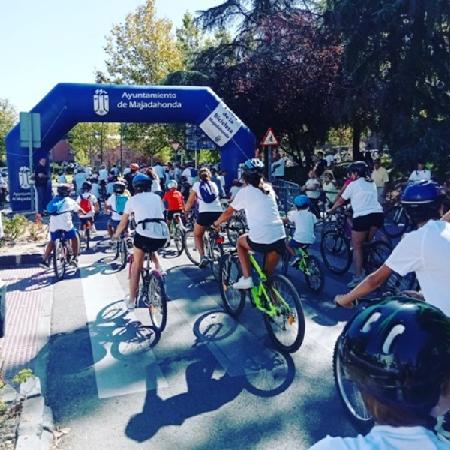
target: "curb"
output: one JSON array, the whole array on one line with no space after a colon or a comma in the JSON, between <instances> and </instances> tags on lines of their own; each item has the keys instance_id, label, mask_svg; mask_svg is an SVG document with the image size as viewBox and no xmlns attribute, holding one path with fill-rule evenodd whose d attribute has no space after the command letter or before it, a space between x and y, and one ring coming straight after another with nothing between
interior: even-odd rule
<instances>
[{"instance_id":1,"label":"curb","mask_svg":"<svg viewBox=\"0 0 450 450\"><path fill-rule=\"evenodd\" d=\"M31 254L4 255L0 255L0 266L4 268L11 268L24 265L38 265L42 258L42 254L38 253L29 253Z\"/></svg>"}]
</instances>

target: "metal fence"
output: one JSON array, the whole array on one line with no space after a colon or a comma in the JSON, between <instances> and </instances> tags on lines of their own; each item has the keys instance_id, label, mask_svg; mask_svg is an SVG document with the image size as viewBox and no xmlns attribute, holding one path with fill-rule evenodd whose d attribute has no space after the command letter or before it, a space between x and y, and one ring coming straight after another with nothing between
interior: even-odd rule
<instances>
[{"instance_id":1,"label":"metal fence","mask_svg":"<svg viewBox=\"0 0 450 450\"><path fill-rule=\"evenodd\" d=\"M283 180L278 179L271 181L278 198L278 204L280 212L284 212L285 215L288 211L292 209L294 205L293 200L297 195L301 194L301 189L299 185L295 183Z\"/></svg>"}]
</instances>

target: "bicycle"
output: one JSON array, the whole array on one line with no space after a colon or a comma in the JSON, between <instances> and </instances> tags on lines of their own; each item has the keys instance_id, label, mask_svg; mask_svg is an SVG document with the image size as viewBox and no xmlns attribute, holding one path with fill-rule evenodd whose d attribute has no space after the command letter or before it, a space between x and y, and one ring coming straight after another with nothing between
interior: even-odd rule
<instances>
[{"instance_id":1,"label":"bicycle","mask_svg":"<svg viewBox=\"0 0 450 450\"><path fill-rule=\"evenodd\" d=\"M162 332L164 330L167 323L167 298L163 276L156 270L151 268L151 252L146 252L143 266L140 274L139 293L136 301L138 308L142 305L148 309L151 321L153 326L158 332ZM133 257L131 254L129 269L129 276L130 278L133 261Z\"/></svg>"},{"instance_id":2,"label":"bicycle","mask_svg":"<svg viewBox=\"0 0 450 450\"><path fill-rule=\"evenodd\" d=\"M116 249L115 258L113 259L118 259L120 256L120 270L124 269L128 261L128 239L125 232L124 231L116 241Z\"/></svg>"},{"instance_id":3,"label":"bicycle","mask_svg":"<svg viewBox=\"0 0 450 450\"><path fill-rule=\"evenodd\" d=\"M169 242L170 244L170 239L173 239L179 257L181 255L184 249L184 245L185 239L184 241L185 228L182 220L181 213L175 213L169 227L170 237Z\"/></svg>"},{"instance_id":4,"label":"bicycle","mask_svg":"<svg viewBox=\"0 0 450 450\"><path fill-rule=\"evenodd\" d=\"M233 246L235 246L239 237L244 234L245 234L248 228L246 219L244 211L236 211L230 219L226 226L226 230L229 243Z\"/></svg>"},{"instance_id":5,"label":"bicycle","mask_svg":"<svg viewBox=\"0 0 450 450\"><path fill-rule=\"evenodd\" d=\"M401 203L397 203L391 207L386 210L385 215L383 227L383 231L391 238L397 238L401 236L408 231L410 231L411 225L410 221L408 217L405 209Z\"/></svg>"},{"instance_id":6,"label":"bicycle","mask_svg":"<svg viewBox=\"0 0 450 450\"><path fill-rule=\"evenodd\" d=\"M81 230L80 237L80 243L81 243L85 244L86 251L89 251L90 247L91 234L90 230L92 225L92 219L87 219L85 222L84 226L84 230Z\"/></svg>"},{"instance_id":7,"label":"bicycle","mask_svg":"<svg viewBox=\"0 0 450 450\"><path fill-rule=\"evenodd\" d=\"M70 240L67 240L65 234L66 232L63 230L57 230L58 238L54 241L54 245L52 253L52 259L53 267L57 281L59 281L63 279L65 275L67 266L71 263L74 257L72 248ZM77 231L77 238L79 242L79 235Z\"/></svg>"},{"instance_id":8,"label":"bicycle","mask_svg":"<svg viewBox=\"0 0 450 450\"><path fill-rule=\"evenodd\" d=\"M291 353L297 351L302 344L305 332L305 317L299 296L294 286L285 276L277 274L270 277L266 275L254 256L251 252L249 256L255 280L255 286L249 292L251 304L262 313L267 331L273 343L282 351ZM232 285L241 277L241 270L236 251L231 251L222 256L220 262L220 291L224 309L232 316L237 318L243 309L248 291L232 289Z\"/></svg>"}]
</instances>

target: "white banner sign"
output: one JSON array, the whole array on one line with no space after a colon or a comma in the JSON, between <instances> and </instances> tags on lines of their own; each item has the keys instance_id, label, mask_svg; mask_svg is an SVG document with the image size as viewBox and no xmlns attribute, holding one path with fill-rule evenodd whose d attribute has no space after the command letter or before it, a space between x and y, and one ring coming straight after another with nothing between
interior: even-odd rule
<instances>
[{"instance_id":1,"label":"white banner sign","mask_svg":"<svg viewBox=\"0 0 450 450\"><path fill-rule=\"evenodd\" d=\"M243 124L240 119L236 117L234 113L223 104L219 104L215 109L199 126L210 139L214 141L217 145L221 147L228 143L238 131Z\"/></svg>"}]
</instances>

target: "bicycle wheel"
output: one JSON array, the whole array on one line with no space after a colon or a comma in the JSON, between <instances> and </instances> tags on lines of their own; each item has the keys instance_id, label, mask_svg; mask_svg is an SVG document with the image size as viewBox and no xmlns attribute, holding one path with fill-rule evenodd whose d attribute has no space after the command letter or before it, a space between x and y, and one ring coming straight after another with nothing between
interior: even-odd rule
<instances>
[{"instance_id":1,"label":"bicycle wheel","mask_svg":"<svg viewBox=\"0 0 450 450\"><path fill-rule=\"evenodd\" d=\"M151 320L153 325L159 332L163 331L166 325L167 321L167 299L164 282L161 276L158 273L154 272L151 275L149 285L149 312Z\"/></svg>"},{"instance_id":2,"label":"bicycle wheel","mask_svg":"<svg viewBox=\"0 0 450 450\"><path fill-rule=\"evenodd\" d=\"M190 261L194 264L198 266L200 263L200 255L195 245L195 241L194 237L193 230L189 230L185 232L184 237L183 244L184 242L184 249L187 256Z\"/></svg>"},{"instance_id":3,"label":"bicycle wheel","mask_svg":"<svg viewBox=\"0 0 450 450\"><path fill-rule=\"evenodd\" d=\"M229 241L232 246L235 246L239 237L244 234L246 230L246 226L242 218L238 216L232 216L228 224L227 229L227 236Z\"/></svg>"},{"instance_id":4,"label":"bicycle wheel","mask_svg":"<svg viewBox=\"0 0 450 450\"><path fill-rule=\"evenodd\" d=\"M219 283L220 293L225 311L235 318L241 313L245 303L245 291L233 289L232 284L236 282L241 276L241 269L237 255L233 253L226 253L222 255L219 264L219 277L220 275Z\"/></svg>"},{"instance_id":5,"label":"bicycle wheel","mask_svg":"<svg viewBox=\"0 0 450 450\"><path fill-rule=\"evenodd\" d=\"M215 280L219 282L220 270L219 262L224 252L221 244L216 243L214 238L210 238L209 244L207 248L208 250L208 254L209 264Z\"/></svg>"},{"instance_id":6,"label":"bicycle wheel","mask_svg":"<svg viewBox=\"0 0 450 450\"><path fill-rule=\"evenodd\" d=\"M414 271L402 276L393 271L380 289L381 293L385 294L396 295L400 295L404 291L417 291L418 286L416 277Z\"/></svg>"},{"instance_id":7,"label":"bicycle wheel","mask_svg":"<svg viewBox=\"0 0 450 450\"><path fill-rule=\"evenodd\" d=\"M182 230L177 226L175 226L175 228L173 238L178 255L179 257L182 253L184 248L184 231Z\"/></svg>"},{"instance_id":8,"label":"bicycle wheel","mask_svg":"<svg viewBox=\"0 0 450 450\"><path fill-rule=\"evenodd\" d=\"M332 272L338 274L346 273L350 268L352 261L352 253L349 240L340 232L335 230L328 230L323 235L320 244L320 252L325 266Z\"/></svg>"},{"instance_id":9,"label":"bicycle wheel","mask_svg":"<svg viewBox=\"0 0 450 450\"><path fill-rule=\"evenodd\" d=\"M54 243L54 247L52 257L53 262L53 266L56 278L59 281L64 277L66 269L66 251L65 246L58 238Z\"/></svg>"},{"instance_id":10,"label":"bicycle wheel","mask_svg":"<svg viewBox=\"0 0 450 450\"><path fill-rule=\"evenodd\" d=\"M293 353L299 349L303 341L305 332L305 318L300 298L297 291L291 282L284 275L274 275L266 285L271 297L272 302L279 307L279 314L272 318L264 313L264 319L267 330L272 340L281 351Z\"/></svg>"},{"instance_id":11,"label":"bicycle wheel","mask_svg":"<svg viewBox=\"0 0 450 450\"><path fill-rule=\"evenodd\" d=\"M319 259L312 255L308 255L307 264L307 268L304 273L306 282L308 286L311 290L315 292L319 292L322 290L324 282L324 275L321 269Z\"/></svg>"},{"instance_id":12,"label":"bicycle wheel","mask_svg":"<svg viewBox=\"0 0 450 450\"><path fill-rule=\"evenodd\" d=\"M375 271L382 266L389 256L393 249L385 242L381 241L374 241L368 245L367 254L367 258L365 264L366 272L367 274L371 273Z\"/></svg>"},{"instance_id":13,"label":"bicycle wheel","mask_svg":"<svg viewBox=\"0 0 450 450\"><path fill-rule=\"evenodd\" d=\"M127 263L128 259L128 247L125 239L121 239L119 242L120 250L120 259L121 257L120 263L121 261L120 268L121 270L124 269Z\"/></svg>"},{"instance_id":14,"label":"bicycle wheel","mask_svg":"<svg viewBox=\"0 0 450 450\"><path fill-rule=\"evenodd\" d=\"M383 229L387 236L394 238L399 237L406 232L409 225L409 220L406 214L405 210L401 205L397 205L387 210L385 213Z\"/></svg>"},{"instance_id":15,"label":"bicycle wheel","mask_svg":"<svg viewBox=\"0 0 450 450\"><path fill-rule=\"evenodd\" d=\"M333 370L335 385L345 410L351 420L362 432L366 432L373 426L374 422L373 418L366 406L360 391L353 381L348 377L340 360L337 356L338 354L338 349L341 342L341 334L336 342L333 355Z\"/></svg>"},{"instance_id":16,"label":"bicycle wheel","mask_svg":"<svg viewBox=\"0 0 450 450\"><path fill-rule=\"evenodd\" d=\"M90 229L87 223L86 226L85 233L86 251L89 251L90 247Z\"/></svg>"}]
</instances>

